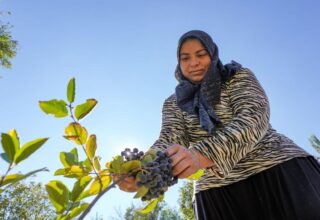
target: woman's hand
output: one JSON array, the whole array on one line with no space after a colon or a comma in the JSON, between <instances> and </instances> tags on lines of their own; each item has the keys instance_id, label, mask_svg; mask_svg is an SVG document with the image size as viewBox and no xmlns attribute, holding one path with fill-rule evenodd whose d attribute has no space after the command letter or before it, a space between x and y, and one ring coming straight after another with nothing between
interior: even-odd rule
<instances>
[{"instance_id":1,"label":"woman's hand","mask_svg":"<svg viewBox=\"0 0 320 220\"><path fill-rule=\"evenodd\" d=\"M138 188L136 184L136 178L131 176L127 177L125 177L125 178L116 184L119 186L120 190L127 192L135 192L139 189ZM115 181L119 180L119 177L115 176L113 177Z\"/></svg>"},{"instance_id":2,"label":"woman's hand","mask_svg":"<svg viewBox=\"0 0 320 220\"><path fill-rule=\"evenodd\" d=\"M166 150L168 154L172 160L173 171L173 175L178 177L179 178L186 178L194 173L200 169L210 167L214 165L214 163L210 160L197 151L196 150L192 150L192 151L180 145L176 144L170 147Z\"/></svg>"}]
</instances>

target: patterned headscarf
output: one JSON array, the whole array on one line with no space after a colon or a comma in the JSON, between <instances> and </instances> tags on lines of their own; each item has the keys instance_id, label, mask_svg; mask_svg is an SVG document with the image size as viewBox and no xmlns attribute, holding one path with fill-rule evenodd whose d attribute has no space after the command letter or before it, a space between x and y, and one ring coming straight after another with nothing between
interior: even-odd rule
<instances>
[{"instance_id":1,"label":"patterned headscarf","mask_svg":"<svg viewBox=\"0 0 320 220\"><path fill-rule=\"evenodd\" d=\"M180 38L177 51L178 63L175 73L175 76L179 83L177 86L175 91L178 107L184 111L188 112L190 114L196 114L199 119L201 127L206 130L212 135L215 131L215 127L221 125L221 122L214 110L214 105L220 103L221 83L228 80L232 76L241 68L241 65L233 61L227 65L223 65L218 56L218 47L207 33L199 30L194 30L186 33ZM205 76L201 83L193 83L183 76L180 66L179 60L181 45L188 39L196 39L200 41L207 51L211 59L211 63Z\"/></svg>"}]
</instances>

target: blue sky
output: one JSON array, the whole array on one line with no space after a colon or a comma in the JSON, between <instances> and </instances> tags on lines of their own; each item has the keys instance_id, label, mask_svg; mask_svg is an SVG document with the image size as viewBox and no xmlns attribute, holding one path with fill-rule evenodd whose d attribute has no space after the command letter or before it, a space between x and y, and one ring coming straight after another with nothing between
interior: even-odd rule
<instances>
[{"instance_id":1,"label":"blue sky","mask_svg":"<svg viewBox=\"0 0 320 220\"><path fill-rule=\"evenodd\" d=\"M58 160L60 151L68 151L75 146L62 138L63 130L69 119L56 119L45 115L39 110L37 101L55 98L64 99L68 80L75 76L77 87L76 102L81 103L88 98L95 98L100 102L92 114L82 121L90 133L96 133L98 140L98 152L104 162L109 160L122 149L126 147L138 147L145 150L158 138L161 121L161 110L164 99L173 93L176 83L173 73L176 65L176 47L178 39L184 32L194 29L200 29L209 33L220 48L220 59L225 63L234 60L251 69L256 75L268 95L271 107L271 123L274 128L290 137L299 145L310 153L315 154L308 141L311 134L320 135L320 94L319 90L320 78L318 71L320 44L320 3L315 0L275 0L263 1L245 0L241 1L219 0L193 1L189 0L137 1L79 1L74 0L36 1L0 0L0 11L11 11L12 16L1 16L2 20L13 25L12 36L19 41L19 49L11 70L0 69L0 96L1 100L0 121L0 132L6 132L12 128L17 128L22 142L41 137L50 137L49 141L37 152L14 170L24 172L46 166L52 172L39 174L35 180L45 183L54 178L52 173L61 166ZM115 189L102 199L92 211L92 216L97 212L110 220L116 209L125 209L133 201L132 194L127 194ZM167 192L167 200L171 206L176 206L178 185ZM0 162L0 168L4 171L4 162Z\"/></svg>"}]
</instances>

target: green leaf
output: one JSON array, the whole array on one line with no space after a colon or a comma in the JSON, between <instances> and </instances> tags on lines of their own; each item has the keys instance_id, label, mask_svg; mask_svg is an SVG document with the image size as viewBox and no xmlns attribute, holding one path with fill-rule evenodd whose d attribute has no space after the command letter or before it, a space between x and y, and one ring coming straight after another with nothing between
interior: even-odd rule
<instances>
[{"instance_id":1,"label":"green leaf","mask_svg":"<svg viewBox=\"0 0 320 220\"><path fill-rule=\"evenodd\" d=\"M153 161L156 156L156 151L153 149L149 149L144 155L141 162L143 163L141 164L147 164L149 162Z\"/></svg>"},{"instance_id":2,"label":"green leaf","mask_svg":"<svg viewBox=\"0 0 320 220\"><path fill-rule=\"evenodd\" d=\"M129 173L138 171L141 167L141 162L138 160L132 160L127 162L126 161L123 165L122 163L122 168L121 166L122 173L127 174Z\"/></svg>"},{"instance_id":3,"label":"green leaf","mask_svg":"<svg viewBox=\"0 0 320 220\"><path fill-rule=\"evenodd\" d=\"M105 189L110 183L111 181L111 177L108 175L103 176L99 177L101 178L101 183L98 177L96 177L94 181L91 185L89 189L89 193L92 195L98 194L99 193Z\"/></svg>"},{"instance_id":4,"label":"green leaf","mask_svg":"<svg viewBox=\"0 0 320 220\"><path fill-rule=\"evenodd\" d=\"M113 159L110 163L109 167L110 171L116 174L123 174L122 167L122 166L124 162L123 157L119 155L118 155L113 158ZM108 168L108 165L107 166Z\"/></svg>"},{"instance_id":5,"label":"green leaf","mask_svg":"<svg viewBox=\"0 0 320 220\"><path fill-rule=\"evenodd\" d=\"M98 179L99 178L95 178L94 182L93 182L88 190L86 190L79 196L78 201L83 200L85 198L98 194L100 191L100 183ZM108 187L111 181L111 179L110 175L103 175L102 177L101 175L102 187L101 191Z\"/></svg>"},{"instance_id":6,"label":"green leaf","mask_svg":"<svg viewBox=\"0 0 320 220\"><path fill-rule=\"evenodd\" d=\"M90 171L88 172L92 171L93 168L92 168L90 160L87 158L85 159L87 160L82 161L80 164L80 166L82 166L86 168L86 170Z\"/></svg>"},{"instance_id":7,"label":"green leaf","mask_svg":"<svg viewBox=\"0 0 320 220\"><path fill-rule=\"evenodd\" d=\"M61 169L57 169L54 174L56 176L60 175L64 175L65 173L65 169L63 168L59 168Z\"/></svg>"},{"instance_id":8,"label":"green leaf","mask_svg":"<svg viewBox=\"0 0 320 220\"><path fill-rule=\"evenodd\" d=\"M46 188L48 195L49 198L56 209L58 213L61 213L67 209L68 205L69 195L69 191L67 187L65 186L63 182L57 180L53 180L46 184Z\"/></svg>"},{"instance_id":9,"label":"green leaf","mask_svg":"<svg viewBox=\"0 0 320 220\"><path fill-rule=\"evenodd\" d=\"M11 129L8 133L11 137L15 148L15 152L18 152L20 147L20 143L18 135L15 129Z\"/></svg>"},{"instance_id":10,"label":"green leaf","mask_svg":"<svg viewBox=\"0 0 320 220\"><path fill-rule=\"evenodd\" d=\"M70 152L71 153L74 155L75 163L78 163L79 161L78 152L77 148L73 148Z\"/></svg>"},{"instance_id":11,"label":"green leaf","mask_svg":"<svg viewBox=\"0 0 320 220\"><path fill-rule=\"evenodd\" d=\"M56 117L59 118L65 117L69 115L68 114L67 104L64 100L60 100L52 99L54 100L44 101L39 101L39 105L43 112L44 112L47 114L51 114Z\"/></svg>"},{"instance_id":12,"label":"green leaf","mask_svg":"<svg viewBox=\"0 0 320 220\"><path fill-rule=\"evenodd\" d=\"M60 152L59 157L61 162L64 167L68 167L74 164L71 164L73 163L68 161L71 160L73 159L71 158L68 158L68 156L71 157L70 156L69 152ZM71 155L72 157L74 156L72 155Z\"/></svg>"},{"instance_id":13,"label":"green leaf","mask_svg":"<svg viewBox=\"0 0 320 220\"><path fill-rule=\"evenodd\" d=\"M74 78L70 79L70 80L67 87L67 98L70 103L73 103L75 98L75 78Z\"/></svg>"},{"instance_id":14,"label":"green leaf","mask_svg":"<svg viewBox=\"0 0 320 220\"><path fill-rule=\"evenodd\" d=\"M98 102L94 99L87 99L85 103L78 105L75 107L75 117L79 120L83 118L90 113L97 103Z\"/></svg>"},{"instance_id":15,"label":"green leaf","mask_svg":"<svg viewBox=\"0 0 320 220\"><path fill-rule=\"evenodd\" d=\"M75 148L70 152L60 152L60 160L64 167L68 167L73 165L77 165L78 163L78 153L76 148Z\"/></svg>"},{"instance_id":16,"label":"green leaf","mask_svg":"<svg viewBox=\"0 0 320 220\"><path fill-rule=\"evenodd\" d=\"M76 207L71 210L70 217L73 218L77 216L89 207L89 204L88 203L84 203L79 206L81 207Z\"/></svg>"},{"instance_id":17,"label":"green leaf","mask_svg":"<svg viewBox=\"0 0 320 220\"><path fill-rule=\"evenodd\" d=\"M147 164L149 162L153 161L153 157L151 155L147 155L143 157L142 162L143 164Z\"/></svg>"},{"instance_id":18,"label":"green leaf","mask_svg":"<svg viewBox=\"0 0 320 220\"><path fill-rule=\"evenodd\" d=\"M68 215L62 214L61 215L57 215L55 218L55 220L70 220L69 215L68 213Z\"/></svg>"},{"instance_id":19,"label":"green leaf","mask_svg":"<svg viewBox=\"0 0 320 220\"><path fill-rule=\"evenodd\" d=\"M22 174L10 174L12 175L7 175L2 183L2 186L12 183L14 183L22 179L24 175Z\"/></svg>"},{"instance_id":20,"label":"green leaf","mask_svg":"<svg viewBox=\"0 0 320 220\"><path fill-rule=\"evenodd\" d=\"M186 178L189 180L196 180L200 179L203 174L204 174L204 170L203 169L199 169L198 171Z\"/></svg>"},{"instance_id":21,"label":"green leaf","mask_svg":"<svg viewBox=\"0 0 320 220\"><path fill-rule=\"evenodd\" d=\"M157 157L156 156L156 153L157 151L151 148L147 151L147 153L146 151L144 156L148 156L148 155L152 157L153 158Z\"/></svg>"},{"instance_id":22,"label":"green leaf","mask_svg":"<svg viewBox=\"0 0 320 220\"><path fill-rule=\"evenodd\" d=\"M140 198L147 194L149 190L150 189L144 186L143 186L139 187L139 188L137 192L134 197L135 198Z\"/></svg>"},{"instance_id":23,"label":"green leaf","mask_svg":"<svg viewBox=\"0 0 320 220\"><path fill-rule=\"evenodd\" d=\"M45 171L49 171L48 169L44 167L44 168L39 169L32 171L31 171L26 174L14 174L8 175L6 176L2 185L5 185L10 184L10 185L14 183L27 178L28 177L33 175L38 172Z\"/></svg>"},{"instance_id":24,"label":"green leaf","mask_svg":"<svg viewBox=\"0 0 320 220\"><path fill-rule=\"evenodd\" d=\"M10 163L10 161L6 153L2 153L1 152L0 157L8 163Z\"/></svg>"},{"instance_id":25,"label":"green leaf","mask_svg":"<svg viewBox=\"0 0 320 220\"><path fill-rule=\"evenodd\" d=\"M68 177L79 177L77 178L82 177L88 175L88 171L83 167L76 165L75 165L65 168L65 176Z\"/></svg>"},{"instance_id":26,"label":"green leaf","mask_svg":"<svg viewBox=\"0 0 320 220\"><path fill-rule=\"evenodd\" d=\"M9 134L3 133L1 135L1 139L2 147L7 156L7 157L10 162L11 163L14 159L15 153L16 155L14 143L11 136Z\"/></svg>"},{"instance_id":27,"label":"green leaf","mask_svg":"<svg viewBox=\"0 0 320 220\"><path fill-rule=\"evenodd\" d=\"M110 170L104 169L106 170L100 170L99 172L100 176L110 176L111 175L109 171Z\"/></svg>"},{"instance_id":28,"label":"green leaf","mask_svg":"<svg viewBox=\"0 0 320 220\"><path fill-rule=\"evenodd\" d=\"M71 178L75 178L79 179L77 178L84 176L88 174L88 172L84 172L84 170L80 168L81 169L76 170L76 168L75 168L71 166L72 167L61 168L56 170L54 174L56 176L63 175L64 177ZM75 166L78 167L80 166Z\"/></svg>"},{"instance_id":29,"label":"green leaf","mask_svg":"<svg viewBox=\"0 0 320 220\"><path fill-rule=\"evenodd\" d=\"M139 213L143 215L144 215L154 210L156 207L159 201L158 199L155 199L151 201L142 209L138 210Z\"/></svg>"},{"instance_id":30,"label":"green leaf","mask_svg":"<svg viewBox=\"0 0 320 220\"><path fill-rule=\"evenodd\" d=\"M100 159L100 157L95 157L93 163L96 170L99 171L101 170Z\"/></svg>"},{"instance_id":31,"label":"green leaf","mask_svg":"<svg viewBox=\"0 0 320 220\"><path fill-rule=\"evenodd\" d=\"M78 201L74 202L70 202L69 200L68 206L68 210L70 210L74 208L79 206L80 204L80 202Z\"/></svg>"},{"instance_id":32,"label":"green leaf","mask_svg":"<svg viewBox=\"0 0 320 220\"><path fill-rule=\"evenodd\" d=\"M159 195L161 196L157 198L159 202L165 201L164 200L164 193L163 195Z\"/></svg>"},{"instance_id":33,"label":"green leaf","mask_svg":"<svg viewBox=\"0 0 320 220\"><path fill-rule=\"evenodd\" d=\"M144 173L142 171L138 171L135 175L135 178L139 180L141 180L141 175Z\"/></svg>"},{"instance_id":34,"label":"green leaf","mask_svg":"<svg viewBox=\"0 0 320 220\"><path fill-rule=\"evenodd\" d=\"M105 165L108 171L109 170L110 172L114 172L112 170L111 163L112 165L112 161L108 161Z\"/></svg>"},{"instance_id":35,"label":"green leaf","mask_svg":"<svg viewBox=\"0 0 320 220\"><path fill-rule=\"evenodd\" d=\"M86 190L82 193L81 194L78 199L78 201L83 200L83 199L94 195L95 194L90 194L89 190Z\"/></svg>"},{"instance_id":36,"label":"green leaf","mask_svg":"<svg viewBox=\"0 0 320 220\"><path fill-rule=\"evenodd\" d=\"M96 135L92 134L94 135L90 135L86 144L86 152L89 159L91 159L95 156L95 152L97 147L96 140Z\"/></svg>"},{"instance_id":37,"label":"green leaf","mask_svg":"<svg viewBox=\"0 0 320 220\"><path fill-rule=\"evenodd\" d=\"M73 187L73 189L71 193L71 197L70 200L74 202L77 200L80 195L85 189L90 182L91 182L92 178L89 176L85 176L81 178L77 181L75 183Z\"/></svg>"},{"instance_id":38,"label":"green leaf","mask_svg":"<svg viewBox=\"0 0 320 220\"><path fill-rule=\"evenodd\" d=\"M21 147L17 153L14 158L15 163L17 164L24 160L41 147L48 139L49 138L38 138L40 139L36 139L25 144Z\"/></svg>"},{"instance_id":39,"label":"green leaf","mask_svg":"<svg viewBox=\"0 0 320 220\"><path fill-rule=\"evenodd\" d=\"M71 122L65 129L65 135L64 137L69 140L72 140L79 145L82 145L86 143L87 139L87 134L88 136L87 130L78 123L76 122Z\"/></svg>"}]
</instances>

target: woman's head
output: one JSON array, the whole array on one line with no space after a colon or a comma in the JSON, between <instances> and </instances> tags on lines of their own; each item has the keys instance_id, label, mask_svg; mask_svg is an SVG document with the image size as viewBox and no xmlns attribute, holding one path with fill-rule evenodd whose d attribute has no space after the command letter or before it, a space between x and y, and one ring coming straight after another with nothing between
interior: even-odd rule
<instances>
[{"instance_id":1,"label":"woman's head","mask_svg":"<svg viewBox=\"0 0 320 220\"><path fill-rule=\"evenodd\" d=\"M178 45L177 55L178 59L178 65L176 71L176 78L179 80L183 76L190 81L197 83L201 82L205 76L211 64L212 65L221 65L218 55L218 49L216 45L208 34L202 31L196 30L185 33L180 39Z\"/></svg>"},{"instance_id":2,"label":"woman's head","mask_svg":"<svg viewBox=\"0 0 320 220\"><path fill-rule=\"evenodd\" d=\"M193 38L185 40L182 44L181 47L179 54L179 61L180 69L184 77L191 81L196 83L201 82L208 70L211 63L211 59L207 50L199 40Z\"/></svg>"}]
</instances>

